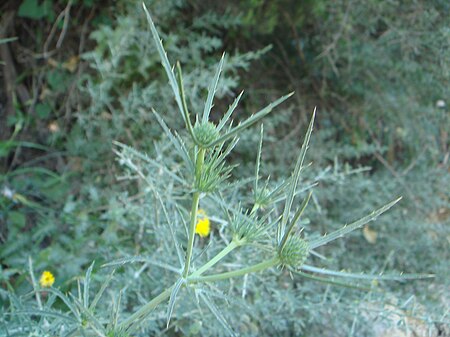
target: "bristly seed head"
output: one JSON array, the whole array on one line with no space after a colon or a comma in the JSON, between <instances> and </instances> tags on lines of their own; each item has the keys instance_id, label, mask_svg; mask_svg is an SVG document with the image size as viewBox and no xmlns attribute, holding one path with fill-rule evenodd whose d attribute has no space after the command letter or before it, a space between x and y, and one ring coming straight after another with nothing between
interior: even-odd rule
<instances>
[{"instance_id":1,"label":"bristly seed head","mask_svg":"<svg viewBox=\"0 0 450 337\"><path fill-rule=\"evenodd\" d=\"M243 244L244 242L248 243L260 240L260 239L266 235L268 230L271 225L267 217L258 218L256 214L252 214L239 212L236 212L231 220L231 227L233 232L233 236L234 240Z\"/></svg>"},{"instance_id":2,"label":"bristly seed head","mask_svg":"<svg viewBox=\"0 0 450 337\"><path fill-rule=\"evenodd\" d=\"M292 235L288 238L286 243L283 249L279 252L279 256L282 264L286 266L290 266L296 268L297 268L303 265L309 255L310 248L309 247L309 243L297 236Z\"/></svg>"},{"instance_id":3,"label":"bristly seed head","mask_svg":"<svg viewBox=\"0 0 450 337\"><path fill-rule=\"evenodd\" d=\"M210 122L203 123L197 122L194 127L193 130L196 140L199 146L205 148L215 140L219 137L219 133L214 124Z\"/></svg>"}]
</instances>

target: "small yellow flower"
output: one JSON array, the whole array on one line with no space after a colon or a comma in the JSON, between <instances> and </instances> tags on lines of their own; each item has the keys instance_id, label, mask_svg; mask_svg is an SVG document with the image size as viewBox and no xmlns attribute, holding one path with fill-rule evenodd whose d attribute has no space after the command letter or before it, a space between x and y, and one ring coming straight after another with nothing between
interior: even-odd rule
<instances>
[{"instance_id":1,"label":"small yellow flower","mask_svg":"<svg viewBox=\"0 0 450 337\"><path fill-rule=\"evenodd\" d=\"M199 218L196 225L195 233L199 235L201 237L206 237L209 235L210 231L210 221L206 214L204 210L200 209L198 211Z\"/></svg>"},{"instance_id":2,"label":"small yellow flower","mask_svg":"<svg viewBox=\"0 0 450 337\"><path fill-rule=\"evenodd\" d=\"M48 271L44 271L41 276L39 282L42 287L51 287L53 284L55 280L55 279L52 273Z\"/></svg>"}]
</instances>

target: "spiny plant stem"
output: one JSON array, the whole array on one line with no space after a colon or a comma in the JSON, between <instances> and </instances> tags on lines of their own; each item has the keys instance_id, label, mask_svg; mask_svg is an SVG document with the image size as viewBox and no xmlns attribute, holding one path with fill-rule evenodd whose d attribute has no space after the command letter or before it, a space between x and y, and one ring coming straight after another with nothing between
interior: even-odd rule
<instances>
[{"instance_id":1,"label":"spiny plant stem","mask_svg":"<svg viewBox=\"0 0 450 337\"><path fill-rule=\"evenodd\" d=\"M213 275L203 276L196 276L188 277L188 283L205 282L211 282L228 279L229 278L242 276L246 274L258 272L277 265L280 263L280 259L277 257L273 258L265 261L254 265L237 270Z\"/></svg>"},{"instance_id":2,"label":"spiny plant stem","mask_svg":"<svg viewBox=\"0 0 450 337\"><path fill-rule=\"evenodd\" d=\"M192 203L191 212L190 224L189 229L189 233L187 249L186 254L185 263L183 271L183 277L186 277L188 275L190 266L190 262L192 254L194 240L195 232L196 221L198 208L200 195L200 192L196 191L198 192L194 192Z\"/></svg>"},{"instance_id":3,"label":"spiny plant stem","mask_svg":"<svg viewBox=\"0 0 450 337\"><path fill-rule=\"evenodd\" d=\"M212 259L198 270L193 273L187 278L189 283L209 282L227 279L233 277L238 277L250 273L258 272L277 265L280 263L279 257L275 257L255 265L244 268L234 271L208 276L199 276L214 265L234 249L241 245L238 241L234 240ZM159 294L120 324L118 328L120 329L129 330L129 327L136 323L142 322L143 319L160 304L170 297L174 285L172 285Z\"/></svg>"},{"instance_id":4,"label":"spiny plant stem","mask_svg":"<svg viewBox=\"0 0 450 337\"><path fill-rule=\"evenodd\" d=\"M173 288L173 286L171 286L152 299L152 300L143 306L119 325L119 329L128 329L132 324L136 322L140 322L163 301L169 298Z\"/></svg>"},{"instance_id":5,"label":"spiny plant stem","mask_svg":"<svg viewBox=\"0 0 450 337\"><path fill-rule=\"evenodd\" d=\"M227 255L233 250L239 246L241 246L239 242L235 240L233 240L223 249L214 257L210 260L204 265L200 268L191 274L189 277L197 277L199 276L212 267Z\"/></svg>"},{"instance_id":6,"label":"spiny plant stem","mask_svg":"<svg viewBox=\"0 0 450 337\"><path fill-rule=\"evenodd\" d=\"M186 258L183 273L183 277L185 278L188 276L192 254L195 234L195 229L196 225L198 208L200 196L200 191L194 191L192 202L190 222L189 230L188 243L186 254ZM197 155L196 161L195 174L195 178L196 184L198 187L200 180L202 171L206 149L200 148Z\"/></svg>"},{"instance_id":7,"label":"spiny plant stem","mask_svg":"<svg viewBox=\"0 0 450 337\"><path fill-rule=\"evenodd\" d=\"M33 265L32 261L31 256L28 257L29 269L30 275L34 291L35 291L35 294L36 300L38 304L39 309L42 310L43 308L39 291L38 290L38 286L36 281L35 278L33 270Z\"/></svg>"},{"instance_id":8,"label":"spiny plant stem","mask_svg":"<svg viewBox=\"0 0 450 337\"><path fill-rule=\"evenodd\" d=\"M200 148L198 152L197 159L196 158L195 176L196 182L199 183L201 178L201 175L203 167L206 149L202 148Z\"/></svg>"},{"instance_id":9,"label":"spiny plant stem","mask_svg":"<svg viewBox=\"0 0 450 337\"><path fill-rule=\"evenodd\" d=\"M130 317L120 324L120 328L128 329L134 322L139 322L147 315L157 306L165 300L169 298L172 291L174 285L172 285L154 298L149 302L142 307ZM234 240L227 246L207 263L200 268L189 276L189 278L193 277L197 277L213 266L233 250L241 245L241 243L235 240Z\"/></svg>"}]
</instances>

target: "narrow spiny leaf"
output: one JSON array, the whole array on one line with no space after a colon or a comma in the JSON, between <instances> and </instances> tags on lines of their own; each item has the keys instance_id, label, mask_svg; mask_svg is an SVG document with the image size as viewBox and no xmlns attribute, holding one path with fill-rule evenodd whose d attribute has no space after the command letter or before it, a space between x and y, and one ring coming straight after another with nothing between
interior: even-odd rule
<instances>
[{"instance_id":1,"label":"narrow spiny leaf","mask_svg":"<svg viewBox=\"0 0 450 337\"><path fill-rule=\"evenodd\" d=\"M185 115L183 113L183 109L181 97L176 79L166 53L163 46L162 41L160 38L152 19L144 3L143 2L143 7L146 14L146 17L152 33L159 54L161 59L161 62L165 70L169 80L169 83L171 87L181 114L182 114L183 119L186 123Z\"/></svg>"},{"instance_id":2,"label":"narrow spiny leaf","mask_svg":"<svg viewBox=\"0 0 450 337\"><path fill-rule=\"evenodd\" d=\"M322 246L332 241L342 237L347 234L363 226L369 222L373 221L380 215L388 210L403 198L400 197L368 215L350 224L346 225L340 229L331 233L332 234L325 235L309 243L312 250L320 246Z\"/></svg>"},{"instance_id":3,"label":"narrow spiny leaf","mask_svg":"<svg viewBox=\"0 0 450 337\"><path fill-rule=\"evenodd\" d=\"M290 188L287 196L283 213L282 219L279 226L277 236L278 242L281 241L284 234L286 225L288 221L293 202L296 192L297 187L303 167L304 161L308 147L310 138L313 128L316 110L314 109L305 137L304 141L301 148L291 180L290 184Z\"/></svg>"},{"instance_id":4,"label":"narrow spiny leaf","mask_svg":"<svg viewBox=\"0 0 450 337\"><path fill-rule=\"evenodd\" d=\"M83 303L85 308L88 308L89 306L89 292L91 277L92 272L95 262L94 260L86 272L86 274L84 282L84 286Z\"/></svg>"},{"instance_id":5,"label":"narrow spiny leaf","mask_svg":"<svg viewBox=\"0 0 450 337\"><path fill-rule=\"evenodd\" d=\"M279 105L293 95L293 93L289 94L281 97L250 117L242 123L235 127L230 130L226 133L207 146L211 147L221 143L233 137L240 132L245 129L251 126L260 120L272 111L275 107Z\"/></svg>"},{"instance_id":6,"label":"narrow spiny leaf","mask_svg":"<svg viewBox=\"0 0 450 337\"><path fill-rule=\"evenodd\" d=\"M346 278L358 279L371 281L374 280L399 281L411 280L424 279L434 278L436 276L432 274L403 274L401 273L396 275L394 274L381 274L377 275L360 273L353 273L342 271L335 271L327 269L314 267L309 265L304 265L300 268L305 271L331 276Z\"/></svg>"},{"instance_id":7,"label":"narrow spiny leaf","mask_svg":"<svg viewBox=\"0 0 450 337\"><path fill-rule=\"evenodd\" d=\"M167 316L166 314L167 322L167 327L169 326L170 320L173 312L174 306L176 302L176 298L183 284L187 281L183 278L179 278L175 284L175 285L172 290L170 297L169 304L167 310Z\"/></svg>"},{"instance_id":8,"label":"narrow spiny leaf","mask_svg":"<svg viewBox=\"0 0 450 337\"><path fill-rule=\"evenodd\" d=\"M236 97L234 101L229 107L229 108L226 113L222 118L219 123L217 127L218 132L219 131L224 127L226 123L229 119L236 108L244 92L245 91L241 91L241 93Z\"/></svg>"},{"instance_id":9,"label":"narrow spiny leaf","mask_svg":"<svg viewBox=\"0 0 450 337\"><path fill-rule=\"evenodd\" d=\"M208 89L208 96L205 105L202 117L202 122L204 123L208 122L210 113L211 110L213 105L213 101L217 88L221 72L222 72L225 54L226 53L223 53L215 74Z\"/></svg>"}]
</instances>

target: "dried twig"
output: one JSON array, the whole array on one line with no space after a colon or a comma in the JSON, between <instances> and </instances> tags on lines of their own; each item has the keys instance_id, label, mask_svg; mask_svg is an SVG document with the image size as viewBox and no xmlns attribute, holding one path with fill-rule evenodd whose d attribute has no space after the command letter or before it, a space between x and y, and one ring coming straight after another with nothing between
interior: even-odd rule
<instances>
[{"instance_id":1,"label":"dried twig","mask_svg":"<svg viewBox=\"0 0 450 337\"><path fill-rule=\"evenodd\" d=\"M48 58L52 52L60 48L66 34L68 26L70 15L70 9L72 4L72 0L69 0L67 5L63 11L59 14L44 44L43 50L43 54L42 54L44 58ZM62 30L57 41L55 50L48 52L48 48L56 32L59 23L64 17L64 21Z\"/></svg>"},{"instance_id":2,"label":"dried twig","mask_svg":"<svg viewBox=\"0 0 450 337\"><path fill-rule=\"evenodd\" d=\"M3 44L0 44L0 55L4 65L1 66L3 74L4 91L7 98L6 101L6 106L4 110L4 114L0 114L0 134L2 138L9 139L11 133L6 122L8 116L14 114L14 109L13 102L14 104L15 80L17 76L12 57L7 43ZM11 11L4 14L0 23L0 38L6 38L14 19L14 12Z\"/></svg>"}]
</instances>

